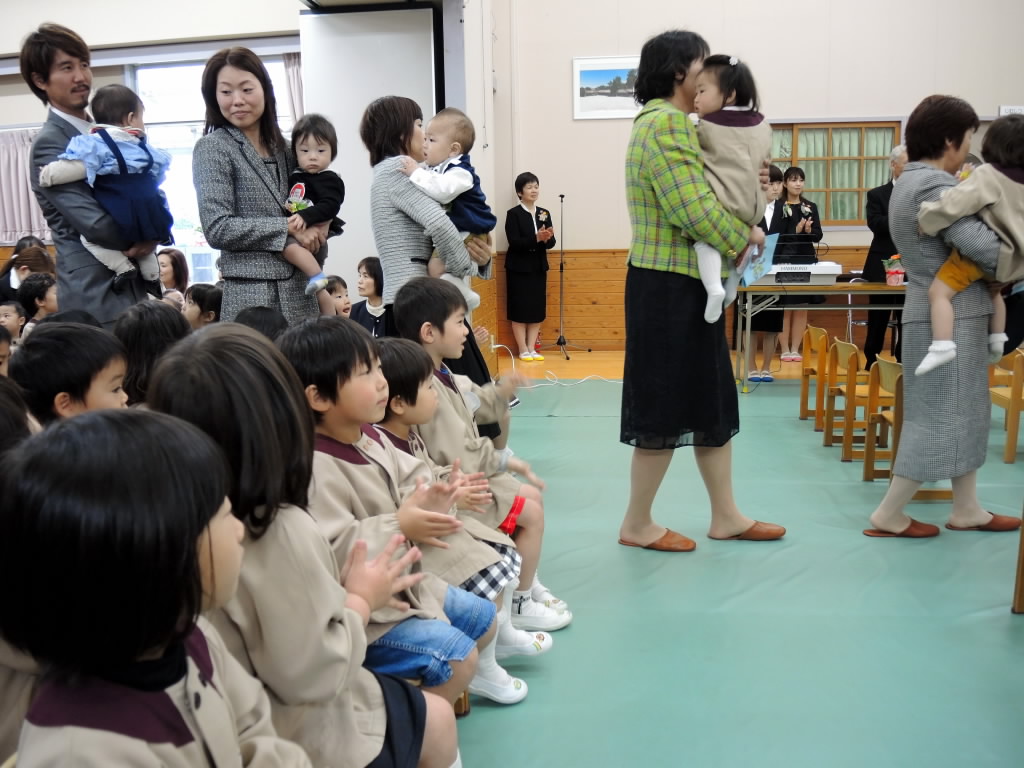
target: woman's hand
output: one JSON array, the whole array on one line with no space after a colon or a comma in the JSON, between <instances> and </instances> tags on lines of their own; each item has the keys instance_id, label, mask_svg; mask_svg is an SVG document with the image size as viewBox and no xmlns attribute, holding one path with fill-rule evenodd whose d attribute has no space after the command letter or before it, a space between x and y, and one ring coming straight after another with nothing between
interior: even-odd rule
<instances>
[{"instance_id":1,"label":"woman's hand","mask_svg":"<svg viewBox=\"0 0 1024 768\"><path fill-rule=\"evenodd\" d=\"M763 230L758 225L751 228L748 238L748 242L760 246L764 245L765 239L765 235Z\"/></svg>"},{"instance_id":2,"label":"woman's hand","mask_svg":"<svg viewBox=\"0 0 1024 768\"><path fill-rule=\"evenodd\" d=\"M536 237L538 243L542 243L546 242L551 239L554 235L553 229L549 227L538 229Z\"/></svg>"},{"instance_id":3,"label":"woman's hand","mask_svg":"<svg viewBox=\"0 0 1024 768\"><path fill-rule=\"evenodd\" d=\"M809 218L802 218L797 225L796 229L796 233L811 233L812 229L812 220Z\"/></svg>"},{"instance_id":4,"label":"woman's hand","mask_svg":"<svg viewBox=\"0 0 1024 768\"><path fill-rule=\"evenodd\" d=\"M469 239L465 246L471 260L479 266L485 266L491 261L491 236L488 234L485 239L480 237L474 237Z\"/></svg>"},{"instance_id":5,"label":"woman's hand","mask_svg":"<svg viewBox=\"0 0 1024 768\"><path fill-rule=\"evenodd\" d=\"M303 229L298 229L293 226L291 219L297 217L289 217L288 230L289 234L302 246L313 254L317 253L323 245L326 240L326 233L325 228L319 225L307 228L303 223Z\"/></svg>"}]
</instances>

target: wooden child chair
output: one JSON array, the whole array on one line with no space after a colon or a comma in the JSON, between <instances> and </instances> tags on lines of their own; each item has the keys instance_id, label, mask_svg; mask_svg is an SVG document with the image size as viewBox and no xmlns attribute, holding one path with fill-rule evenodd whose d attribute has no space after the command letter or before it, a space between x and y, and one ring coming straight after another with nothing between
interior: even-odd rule
<instances>
[{"instance_id":1,"label":"wooden child chair","mask_svg":"<svg viewBox=\"0 0 1024 768\"><path fill-rule=\"evenodd\" d=\"M891 479L891 468L895 458L898 432L902 424L902 379L903 369L901 364L887 359L877 358L869 373L867 419L867 433L865 442L863 480ZM882 394L890 395L893 400L892 407L883 410L879 399ZM878 460L888 460L889 468L879 469L875 465ZM886 444L886 436L888 431L892 432L889 449L878 450Z\"/></svg>"},{"instance_id":2,"label":"wooden child chair","mask_svg":"<svg viewBox=\"0 0 1024 768\"><path fill-rule=\"evenodd\" d=\"M801 365L801 381L799 418L804 421L810 416L809 389L812 378L815 382L814 431L823 431L826 383L826 371L828 348L827 333L824 329L808 325L803 336L804 359Z\"/></svg>"},{"instance_id":3,"label":"wooden child chair","mask_svg":"<svg viewBox=\"0 0 1024 768\"><path fill-rule=\"evenodd\" d=\"M867 429L868 384L859 384L860 354L856 345L836 339L829 351L827 370L827 390L824 423L824 446L833 446L837 427L841 428L842 453L841 460L845 462L864 458L864 449L854 450L854 444L865 444ZM892 407L893 395L879 393L877 403L881 406ZM837 416L836 401L838 397L843 397L843 411ZM858 408L862 409L863 419L856 418Z\"/></svg>"},{"instance_id":4,"label":"wooden child chair","mask_svg":"<svg viewBox=\"0 0 1024 768\"><path fill-rule=\"evenodd\" d=\"M1024 351L1015 350L998 362L998 368L1011 371L1009 386L990 386L991 403L1006 410L1004 426L1007 433L1003 459L1005 463L1015 463L1016 459L1021 413L1024 408Z\"/></svg>"}]
</instances>

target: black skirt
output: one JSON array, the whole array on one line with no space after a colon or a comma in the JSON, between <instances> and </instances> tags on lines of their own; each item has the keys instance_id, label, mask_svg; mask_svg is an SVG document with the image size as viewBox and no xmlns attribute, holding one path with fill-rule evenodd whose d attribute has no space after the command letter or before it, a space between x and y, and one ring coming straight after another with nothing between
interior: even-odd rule
<instances>
[{"instance_id":1,"label":"black skirt","mask_svg":"<svg viewBox=\"0 0 1024 768\"><path fill-rule=\"evenodd\" d=\"M520 272L506 271L507 293L507 317L509 321L530 324L543 322L546 317L546 299L547 271L540 271Z\"/></svg>"},{"instance_id":2,"label":"black skirt","mask_svg":"<svg viewBox=\"0 0 1024 768\"><path fill-rule=\"evenodd\" d=\"M620 433L621 442L643 449L672 449L687 445L721 447L739 432L738 400L725 331L724 315L713 325L703 319L707 295L700 280L674 273L631 267L627 271L625 299L626 325L626 346Z\"/></svg>"},{"instance_id":3,"label":"black skirt","mask_svg":"<svg viewBox=\"0 0 1024 768\"><path fill-rule=\"evenodd\" d=\"M391 676L374 673L383 693L387 723L382 751L366 768L415 768L420 761L426 721L426 701L421 691L403 680Z\"/></svg>"}]
</instances>

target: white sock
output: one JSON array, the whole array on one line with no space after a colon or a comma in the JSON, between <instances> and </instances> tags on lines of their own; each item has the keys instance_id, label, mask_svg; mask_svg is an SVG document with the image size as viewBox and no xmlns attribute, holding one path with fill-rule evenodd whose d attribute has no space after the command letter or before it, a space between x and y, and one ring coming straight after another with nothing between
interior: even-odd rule
<instances>
[{"instance_id":1,"label":"white sock","mask_svg":"<svg viewBox=\"0 0 1024 768\"><path fill-rule=\"evenodd\" d=\"M950 340L933 340L928 349L926 356L915 370L915 375L922 375L956 358L956 343Z\"/></svg>"},{"instance_id":2,"label":"white sock","mask_svg":"<svg viewBox=\"0 0 1024 768\"><path fill-rule=\"evenodd\" d=\"M475 676L482 679L493 683L502 684L506 684L510 677L506 670L497 663L495 656L495 648L497 640L497 635L490 643L479 650L477 671Z\"/></svg>"},{"instance_id":3,"label":"white sock","mask_svg":"<svg viewBox=\"0 0 1024 768\"><path fill-rule=\"evenodd\" d=\"M729 275L726 280L724 291L725 289L724 307L728 307L735 301L741 278L740 274L735 268L729 270Z\"/></svg>"},{"instance_id":4,"label":"white sock","mask_svg":"<svg viewBox=\"0 0 1024 768\"><path fill-rule=\"evenodd\" d=\"M722 258L719 252L704 242L696 242L695 247L697 257L699 274L708 296L704 317L706 322L713 323L719 319L726 293L721 280Z\"/></svg>"},{"instance_id":5,"label":"white sock","mask_svg":"<svg viewBox=\"0 0 1024 768\"><path fill-rule=\"evenodd\" d=\"M989 363L992 364L998 363L1004 355L1005 344L1008 340L1007 333L990 333L988 339L990 353L989 358Z\"/></svg>"}]
</instances>

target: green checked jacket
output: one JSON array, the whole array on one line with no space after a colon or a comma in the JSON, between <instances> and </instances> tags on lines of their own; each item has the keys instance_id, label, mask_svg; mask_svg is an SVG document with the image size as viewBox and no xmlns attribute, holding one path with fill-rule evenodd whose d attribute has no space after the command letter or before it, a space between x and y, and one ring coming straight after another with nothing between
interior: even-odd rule
<instances>
[{"instance_id":1,"label":"green checked jacket","mask_svg":"<svg viewBox=\"0 0 1024 768\"><path fill-rule=\"evenodd\" d=\"M635 267L679 273L699 279L694 242L704 241L723 254L729 251L741 252L747 243L749 227L720 204L704 177L704 163L695 126L686 114L664 99L653 99L646 104L635 118L626 158L626 194L632 229L632 241L627 263Z\"/></svg>"}]
</instances>

